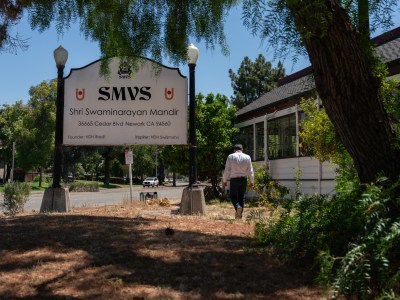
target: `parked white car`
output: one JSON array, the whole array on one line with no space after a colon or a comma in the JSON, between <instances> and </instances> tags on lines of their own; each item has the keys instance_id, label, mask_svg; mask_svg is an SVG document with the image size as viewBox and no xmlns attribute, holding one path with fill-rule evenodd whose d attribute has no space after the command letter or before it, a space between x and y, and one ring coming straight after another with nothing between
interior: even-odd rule
<instances>
[{"instance_id":1,"label":"parked white car","mask_svg":"<svg viewBox=\"0 0 400 300\"><path fill-rule=\"evenodd\" d=\"M149 186L148 187L152 186L150 187L156 187L154 186L158 187L159 185L159 181L157 177L150 177L146 178L143 182L143 187Z\"/></svg>"}]
</instances>

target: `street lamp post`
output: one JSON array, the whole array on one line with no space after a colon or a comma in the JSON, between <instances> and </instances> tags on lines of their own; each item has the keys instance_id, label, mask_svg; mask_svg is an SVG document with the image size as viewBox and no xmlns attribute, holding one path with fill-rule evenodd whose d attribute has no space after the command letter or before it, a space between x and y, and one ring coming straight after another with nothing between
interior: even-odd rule
<instances>
[{"instance_id":1,"label":"street lamp post","mask_svg":"<svg viewBox=\"0 0 400 300\"><path fill-rule=\"evenodd\" d=\"M57 91L56 114L55 144L54 151L53 181L52 188L61 188L61 174L62 156L63 130L63 120L64 98L64 82L63 73L66 62L68 58L68 52L60 45L54 52L54 57L56 64L58 73L57 80Z\"/></svg>"},{"instance_id":2,"label":"street lamp post","mask_svg":"<svg viewBox=\"0 0 400 300\"><path fill-rule=\"evenodd\" d=\"M196 126L195 113L196 109L195 94L195 70L196 64L199 54L198 48L191 44L190 44L187 51L188 55L189 77L189 132L190 152L189 154L190 160L189 185L192 189L193 185L197 183L197 167L196 150L197 145L196 132Z\"/></svg>"},{"instance_id":3,"label":"street lamp post","mask_svg":"<svg viewBox=\"0 0 400 300\"><path fill-rule=\"evenodd\" d=\"M195 93L195 70L196 64L199 54L198 48L191 44L187 48L187 54L189 70L189 129L190 157L189 182L189 186L183 190L180 212L182 214L199 214L204 215L206 210L204 192L202 188L197 183L197 165L196 152L197 148L196 143L196 125L195 114L196 110Z\"/></svg>"},{"instance_id":4,"label":"street lamp post","mask_svg":"<svg viewBox=\"0 0 400 300\"><path fill-rule=\"evenodd\" d=\"M57 69L57 88L56 111L56 120L55 137L54 150L53 173L53 186L45 190L40 210L40 212L54 211L63 212L69 211L70 207L69 193L67 188L61 188L61 173L62 159L63 129L64 99L64 82L63 73L66 62L68 58L68 53L61 45L58 48L54 50L54 57Z\"/></svg>"}]
</instances>

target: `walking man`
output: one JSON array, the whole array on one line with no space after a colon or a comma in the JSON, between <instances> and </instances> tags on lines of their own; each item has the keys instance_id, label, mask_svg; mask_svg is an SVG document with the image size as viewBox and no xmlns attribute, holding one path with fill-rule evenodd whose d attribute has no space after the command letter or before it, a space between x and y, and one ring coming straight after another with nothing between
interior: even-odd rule
<instances>
[{"instance_id":1,"label":"walking man","mask_svg":"<svg viewBox=\"0 0 400 300\"><path fill-rule=\"evenodd\" d=\"M254 185L254 174L250 156L242 152L243 148L241 144L236 144L234 147L234 153L229 155L226 161L225 169L223 175L223 184L226 188L228 179L230 179L230 185L229 196L232 203L236 211L235 216L236 220L242 218L242 216L244 205L244 198L247 185L247 177L250 177L250 182L249 186L252 188Z\"/></svg>"}]
</instances>

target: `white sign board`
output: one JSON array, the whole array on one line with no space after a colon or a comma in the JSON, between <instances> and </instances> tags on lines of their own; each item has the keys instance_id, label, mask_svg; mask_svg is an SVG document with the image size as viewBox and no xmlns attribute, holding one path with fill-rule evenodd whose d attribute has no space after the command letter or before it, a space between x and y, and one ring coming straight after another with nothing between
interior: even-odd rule
<instances>
[{"instance_id":1,"label":"white sign board","mask_svg":"<svg viewBox=\"0 0 400 300\"><path fill-rule=\"evenodd\" d=\"M133 164L133 154L131 150L125 150L125 164L130 165L128 164Z\"/></svg>"},{"instance_id":2,"label":"white sign board","mask_svg":"<svg viewBox=\"0 0 400 300\"><path fill-rule=\"evenodd\" d=\"M155 73L152 61L144 59L139 70L133 74L130 66L121 66L118 58L113 58L109 66L111 72L110 77L105 78L100 75L100 60L80 69L72 69L70 74L65 80L63 138L63 145L123 145L146 144L162 145L177 144L187 144L187 78L181 75L178 69L159 66L159 73Z\"/></svg>"}]
</instances>

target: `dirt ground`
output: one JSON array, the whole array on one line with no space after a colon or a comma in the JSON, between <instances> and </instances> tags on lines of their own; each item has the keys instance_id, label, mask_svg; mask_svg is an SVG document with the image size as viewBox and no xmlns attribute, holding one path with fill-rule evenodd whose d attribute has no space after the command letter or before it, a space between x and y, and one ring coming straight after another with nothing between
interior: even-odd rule
<instances>
[{"instance_id":1,"label":"dirt ground","mask_svg":"<svg viewBox=\"0 0 400 300\"><path fill-rule=\"evenodd\" d=\"M328 295L314 286L307 266L299 267L289 266L272 257L252 241L254 225L243 220L234 220L233 209L228 205L207 205L207 214L203 216L185 216L179 214L179 201L165 199L159 201L112 206L74 208L68 213L40 214L36 212L26 212L15 217L9 217L0 213L0 299L326 299ZM245 216L251 211L246 208Z\"/></svg>"}]
</instances>

